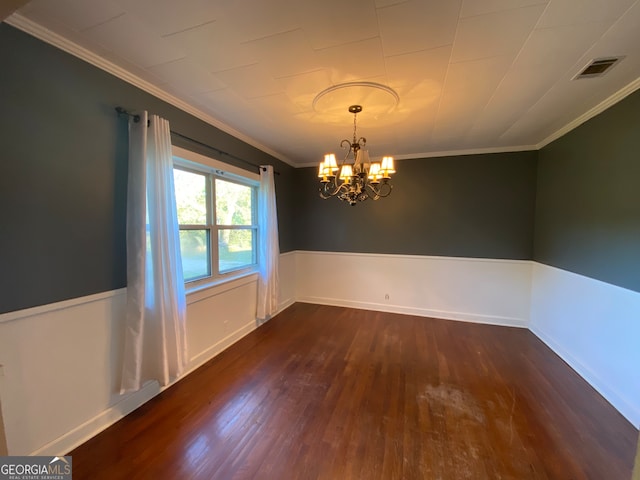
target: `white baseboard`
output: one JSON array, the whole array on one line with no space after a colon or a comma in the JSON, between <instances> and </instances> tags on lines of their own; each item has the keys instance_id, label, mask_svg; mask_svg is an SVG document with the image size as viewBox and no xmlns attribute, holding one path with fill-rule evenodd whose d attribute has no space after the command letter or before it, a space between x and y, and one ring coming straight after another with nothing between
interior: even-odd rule
<instances>
[{"instance_id":1,"label":"white baseboard","mask_svg":"<svg viewBox=\"0 0 640 480\"><path fill-rule=\"evenodd\" d=\"M578 360L567 350L545 333L535 326L530 326L529 329L535 335L552 350L589 384L636 428L640 428L640 410L624 398L605 381L588 367Z\"/></svg>"},{"instance_id":2,"label":"white baseboard","mask_svg":"<svg viewBox=\"0 0 640 480\"><path fill-rule=\"evenodd\" d=\"M527 319L523 318L501 317L461 312L447 311L414 307L367 302L353 301L332 298L307 296L298 299L299 302L336 306L410 315L466 322L503 326L522 328L527 328Z\"/></svg>"},{"instance_id":3,"label":"white baseboard","mask_svg":"<svg viewBox=\"0 0 640 480\"><path fill-rule=\"evenodd\" d=\"M65 455L72 450L112 425L154 397L161 392L158 382L152 381L145 384L140 391L129 394L116 404L58 438L29 454L31 456L37 456L42 455L49 456L56 456Z\"/></svg>"},{"instance_id":4,"label":"white baseboard","mask_svg":"<svg viewBox=\"0 0 640 480\"><path fill-rule=\"evenodd\" d=\"M147 382L139 391L128 394L114 405L60 437L31 453L30 455L61 455L66 454L109 427L150 400L157 395L177 383L230 346L238 341L256 328L256 324L251 322L232 333L208 349L192 358L189 369L179 378L161 389L157 381Z\"/></svg>"},{"instance_id":5,"label":"white baseboard","mask_svg":"<svg viewBox=\"0 0 640 480\"><path fill-rule=\"evenodd\" d=\"M523 328L527 326L530 308L531 275L532 263L528 261L386 254L370 254L335 252L298 252L296 263L296 297L298 301L422 316L453 320ZM349 272L349 275L335 275L335 272Z\"/></svg>"},{"instance_id":6,"label":"white baseboard","mask_svg":"<svg viewBox=\"0 0 640 480\"><path fill-rule=\"evenodd\" d=\"M297 300L294 298L290 298L280 302L278 309L274 315L272 316L274 316L282 312L294 304Z\"/></svg>"},{"instance_id":7,"label":"white baseboard","mask_svg":"<svg viewBox=\"0 0 640 480\"><path fill-rule=\"evenodd\" d=\"M638 429L640 425L640 352L637 340L640 336L640 293L629 290L588 277L547 265L536 263L533 269L532 296L529 329L567 363Z\"/></svg>"}]
</instances>

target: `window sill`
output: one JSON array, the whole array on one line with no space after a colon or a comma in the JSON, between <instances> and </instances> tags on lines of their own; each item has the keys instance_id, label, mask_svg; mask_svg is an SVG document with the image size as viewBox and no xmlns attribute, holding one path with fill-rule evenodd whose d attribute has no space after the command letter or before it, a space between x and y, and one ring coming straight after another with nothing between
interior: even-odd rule
<instances>
[{"instance_id":1,"label":"window sill","mask_svg":"<svg viewBox=\"0 0 640 480\"><path fill-rule=\"evenodd\" d=\"M258 277L258 269L253 269L248 271L244 271L240 273L227 275L227 276L199 284L191 287L185 286L185 291L187 299L187 304L195 303L209 297L218 295L223 293L257 281Z\"/></svg>"}]
</instances>

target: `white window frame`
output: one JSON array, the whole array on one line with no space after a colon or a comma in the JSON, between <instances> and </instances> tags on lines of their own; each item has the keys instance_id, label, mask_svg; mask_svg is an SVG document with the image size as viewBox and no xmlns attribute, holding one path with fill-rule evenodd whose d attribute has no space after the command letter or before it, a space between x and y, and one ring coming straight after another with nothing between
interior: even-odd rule
<instances>
[{"instance_id":1,"label":"white window frame","mask_svg":"<svg viewBox=\"0 0 640 480\"><path fill-rule=\"evenodd\" d=\"M174 167L187 171L206 175L211 184L209 191L211 198L207 198L209 214L206 228L210 233L210 261L211 275L185 282L185 288L188 293L238 279L258 272L258 251L259 231L257 223L257 192L259 187L260 179L258 174L227 164L215 159L174 145L172 149ZM215 178L243 185L253 187L253 217L251 226L235 226L217 225L215 217ZM218 231L229 228L238 229L253 229L256 262L248 266L223 272L218 272ZM196 226L186 226L186 229L196 228ZM202 230L202 225L197 227Z\"/></svg>"}]
</instances>

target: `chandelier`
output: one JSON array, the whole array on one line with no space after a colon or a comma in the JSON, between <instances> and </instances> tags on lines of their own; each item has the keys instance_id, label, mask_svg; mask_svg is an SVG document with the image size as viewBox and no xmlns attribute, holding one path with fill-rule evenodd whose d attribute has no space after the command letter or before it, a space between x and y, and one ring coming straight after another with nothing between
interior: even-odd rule
<instances>
[{"instance_id":1,"label":"chandelier","mask_svg":"<svg viewBox=\"0 0 640 480\"><path fill-rule=\"evenodd\" d=\"M320 196L324 199L335 197L353 206L370 198L374 200L388 196L393 188L390 182L390 175L395 173L393 157L385 156L381 162L370 162L368 152L365 148L366 144L366 138L357 136L356 127L357 115L364 109L359 105L353 105L348 108L349 112L354 114L353 127L353 137L352 142L344 138L339 145L347 151L340 168L337 164L335 155L331 153L324 156L324 161L320 162L318 174L321 185L319 191Z\"/></svg>"}]
</instances>

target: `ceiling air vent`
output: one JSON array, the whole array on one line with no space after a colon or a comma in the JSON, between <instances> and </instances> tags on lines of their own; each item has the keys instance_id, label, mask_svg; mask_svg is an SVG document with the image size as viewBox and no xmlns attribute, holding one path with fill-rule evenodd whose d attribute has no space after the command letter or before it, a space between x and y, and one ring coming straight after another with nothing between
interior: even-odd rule
<instances>
[{"instance_id":1,"label":"ceiling air vent","mask_svg":"<svg viewBox=\"0 0 640 480\"><path fill-rule=\"evenodd\" d=\"M589 78L598 77L603 75L611 69L614 65L620 61L624 57L609 57L607 58L601 58L592 60L574 79Z\"/></svg>"}]
</instances>

